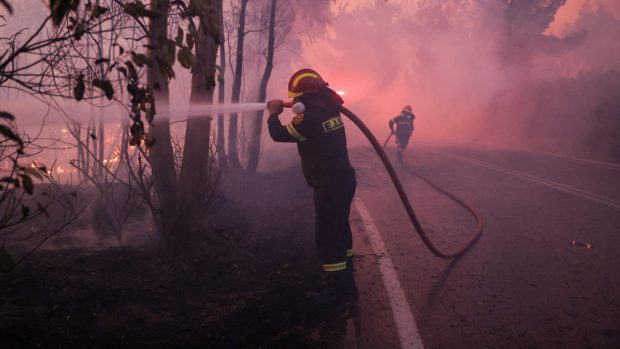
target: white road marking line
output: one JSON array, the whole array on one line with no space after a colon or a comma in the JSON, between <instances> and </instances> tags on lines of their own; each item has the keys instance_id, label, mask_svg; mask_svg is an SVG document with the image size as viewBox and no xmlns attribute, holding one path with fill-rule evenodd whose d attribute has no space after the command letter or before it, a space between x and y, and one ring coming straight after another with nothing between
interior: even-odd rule
<instances>
[{"instance_id":1,"label":"white road marking line","mask_svg":"<svg viewBox=\"0 0 620 349\"><path fill-rule=\"evenodd\" d=\"M609 168L616 169L620 169L620 164L608 162L601 161L569 156L543 152L531 151L527 152L535 154L542 155L564 159L571 160L575 162L582 162Z\"/></svg>"},{"instance_id":2,"label":"white road marking line","mask_svg":"<svg viewBox=\"0 0 620 349\"><path fill-rule=\"evenodd\" d=\"M487 162L459 155L442 152L437 152L440 154L451 157L483 167L507 174L527 180L579 197L611 207L620 209L620 202L615 200L598 195L590 192L566 185L550 180L535 176L522 172L495 165Z\"/></svg>"},{"instance_id":3,"label":"white road marking line","mask_svg":"<svg viewBox=\"0 0 620 349\"><path fill-rule=\"evenodd\" d=\"M402 348L407 349L415 348L423 349L424 347L415 321L396 272L392 261L386 249L380 234L362 200L356 197L354 201L355 206L363 221L372 245L373 251L378 257L379 268L382 275L384 284L390 301L390 305Z\"/></svg>"}]
</instances>

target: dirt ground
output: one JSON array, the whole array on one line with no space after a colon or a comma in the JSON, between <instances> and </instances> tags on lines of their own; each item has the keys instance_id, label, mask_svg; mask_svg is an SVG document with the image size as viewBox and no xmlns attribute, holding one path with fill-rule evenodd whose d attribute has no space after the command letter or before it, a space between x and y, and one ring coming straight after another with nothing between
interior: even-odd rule
<instances>
[{"instance_id":1,"label":"dirt ground","mask_svg":"<svg viewBox=\"0 0 620 349\"><path fill-rule=\"evenodd\" d=\"M117 246L104 249L70 248L39 251L18 269L12 279L0 286L0 348L339 348L343 346L343 337L351 310L342 308L325 309L316 306L308 297L307 291L319 286L320 268L314 248L312 194L304 182L298 167L281 172L242 180L243 185L224 183L226 200L195 249L171 258L161 258L147 244L134 246Z\"/></svg>"}]
</instances>

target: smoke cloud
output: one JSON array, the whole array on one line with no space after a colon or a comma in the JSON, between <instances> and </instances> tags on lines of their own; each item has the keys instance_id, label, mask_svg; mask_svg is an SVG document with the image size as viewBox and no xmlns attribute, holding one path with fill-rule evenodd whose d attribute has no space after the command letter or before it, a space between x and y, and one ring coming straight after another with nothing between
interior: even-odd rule
<instances>
[{"instance_id":1,"label":"smoke cloud","mask_svg":"<svg viewBox=\"0 0 620 349\"><path fill-rule=\"evenodd\" d=\"M380 139L388 135L388 119L397 115L405 104L411 104L417 117L414 138L418 141L446 144L454 142L550 151L609 160L620 160L620 104L617 100L620 90L620 5L613 1L591 1L577 0L502 2L472 1L350 1L342 0L329 3L329 18L323 19L313 38L300 38L302 54L291 59L290 71L307 66L317 69L334 89L344 91L346 104L366 121ZM287 73L272 82L271 90L276 95L286 91ZM282 64L275 69L285 70Z\"/></svg>"}]
</instances>

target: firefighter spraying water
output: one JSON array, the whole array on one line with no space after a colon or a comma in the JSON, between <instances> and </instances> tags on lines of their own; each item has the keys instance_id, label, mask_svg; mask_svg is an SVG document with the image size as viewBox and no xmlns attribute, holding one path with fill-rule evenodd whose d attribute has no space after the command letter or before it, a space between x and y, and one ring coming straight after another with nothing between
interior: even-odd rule
<instances>
[{"instance_id":1,"label":"firefighter spraying water","mask_svg":"<svg viewBox=\"0 0 620 349\"><path fill-rule=\"evenodd\" d=\"M317 72L310 69L303 69L293 74L289 82L289 97L293 99L296 114L291 123L282 126L279 116L285 106L283 100L272 100L268 104L269 113L268 124L270 135L275 142L293 142L297 143L304 176L308 184L314 191L316 248L324 271L324 288L312 294L313 299L322 304L337 304L358 296L353 271L353 261L352 236L349 220L350 209L356 188L355 174L349 160L344 124L339 112L344 101L335 91L331 90Z\"/></svg>"}]
</instances>

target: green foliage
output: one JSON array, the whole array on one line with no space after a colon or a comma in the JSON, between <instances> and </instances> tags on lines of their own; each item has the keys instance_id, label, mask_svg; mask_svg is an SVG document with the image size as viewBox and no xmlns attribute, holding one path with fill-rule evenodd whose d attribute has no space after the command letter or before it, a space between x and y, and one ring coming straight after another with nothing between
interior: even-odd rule
<instances>
[{"instance_id":1,"label":"green foliage","mask_svg":"<svg viewBox=\"0 0 620 349\"><path fill-rule=\"evenodd\" d=\"M195 35L192 33L187 33L186 36L186 41L188 49L193 49L195 41Z\"/></svg>"},{"instance_id":2,"label":"green foliage","mask_svg":"<svg viewBox=\"0 0 620 349\"><path fill-rule=\"evenodd\" d=\"M105 14L110 9L98 5L94 7L91 12L91 18L94 19L98 19L101 15Z\"/></svg>"},{"instance_id":3,"label":"green foliage","mask_svg":"<svg viewBox=\"0 0 620 349\"><path fill-rule=\"evenodd\" d=\"M22 150L24 145L23 141L11 128L6 125L2 124L0 124L0 135L4 136L6 140L7 139L10 140L18 144L19 148L19 150Z\"/></svg>"},{"instance_id":4,"label":"green foliage","mask_svg":"<svg viewBox=\"0 0 620 349\"><path fill-rule=\"evenodd\" d=\"M179 62L184 68L189 69L194 67L196 63L196 56L192 53L190 49L186 48L182 48L184 49L179 50L177 57L177 58Z\"/></svg>"},{"instance_id":5,"label":"green foliage","mask_svg":"<svg viewBox=\"0 0 620 349\"><path fill-rule=\"evenodd\" d=\"M137 66L141 68L144 66L152 67L152 60L147 57L146 55L134 52L131 52L132 60L136 65Z\"/></svg>"},{"instance_id":6,"label":"green foliage","mask_svg":"<svg viewBox=\"0 0 620 349\"><path fill-rule=\"evenodd\" d=\"M15 119L15 117L11 114L7 112L0 111L0 118L6 119L12 121L16 120Z\"/></svg>"},{"instance_id":7,"label":"green foliage","mask_svg":"<svg viewBox=\"0 0 620 349\"><path fill-rule=\"evenodd\" d=\"M92 83L94 87L96 87L100 89L105 93L106 97L111 101L114 95L114 89L110 81L106 79L107 80L104 80L96 78L97 79L94 79Z\"/></svg>"},{"instance_id":8,"label":"green foliage","mask_svg":"<svg viewBox=\"0 0 620 349\"><path fill-rule=\"evenodd\" d=\"M177 35L175 39L175 43L177 46L181 46L183 45L184 33L183 29L180 26L178 29Z\"/></svg>"},{"instance_id":9,"label":"green foliage","mask_svg":"<svg viewBox=\"0 0 620 349\"><path fill-rule=\"evenodd\" d=\"M141 17L154 18L158 17L158 12L146 9L143 3L139 1L134 1L136 2L125 4L123 5L124 11L127 14L133 17Z\"/></svg>"},{"instance_id":10,"label":"green foliage","mask_svg":"<svg viewBox=\"0 0 620 349\"><path fill-rule=\"evenodd\" d=\"M79 4L80 0L50 0L50 8L52 19L54 25L59 26L65 18L71 11L75 11Z\"/></svg>"},{"instance_id":11,"label":"green foliage","mask_svg":"<svg viewBox=\"0 0 620 349\"><path fill-rule=\"evenodd\" d=\"M163 64L168 66L172 66L173 65L175 61L176 49L176 45L174 41L167 39L163 40L161 49L162 54L160 57L162 65Z\"/></svg>"},{"instance_id":12,"label":"green foliage","mask_svg":"<svg viewBox=\"0 0 620 349\"><path fill-rule=\"evenodd\" d=\"M19 176L22 180L22 184L24 189L28 195L32 195L34 191L34 184L30 176L26 174L20 174Z\"/></svg>"},{"instance_id":13,"label":"green foliage","mask_svg":"<svg viewBox=\"0 0 620 349\"><path fill-rule=\"evenodd\" d=\"M73 37L75 38L74 39L79 41L85 33L86 32L87 24L86 22L82 21L79 21L75 27Z\"/></svg>"}]
</instances>

